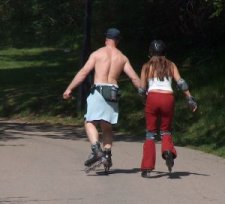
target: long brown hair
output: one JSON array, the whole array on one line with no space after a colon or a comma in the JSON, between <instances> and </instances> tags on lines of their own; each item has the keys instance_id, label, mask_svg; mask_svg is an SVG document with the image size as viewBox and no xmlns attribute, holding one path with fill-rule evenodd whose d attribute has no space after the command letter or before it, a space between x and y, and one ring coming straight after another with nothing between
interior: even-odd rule
<instances>
[{"instance_id":1,"label":"long brown hair","mask_svg":"<svg viewBox=\"0 0 225 204\"><path fill-rule=\"evenodd\" d=\"M161 81L163 81L166 76L167 79L173 75L172 62L169 60L164 56L152 56L148 62L147 61L148 67L146 69L145 75L146 79L156 77Z\"/></svg>"}]
</instances>

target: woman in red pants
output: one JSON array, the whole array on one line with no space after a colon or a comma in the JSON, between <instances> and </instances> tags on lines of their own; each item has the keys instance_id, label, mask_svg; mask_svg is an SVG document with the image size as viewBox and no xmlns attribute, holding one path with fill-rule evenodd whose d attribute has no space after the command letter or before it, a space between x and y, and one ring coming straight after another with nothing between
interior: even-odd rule
<instances>
[{"instance_id":1,"label":"woman in red pants","mask_svg":"<svg viewBox=\"0 0 225 204\"><path fill-rule=\"evenodd\" d=\"M171 61L165 57L166 46L163 41L159 40L154 40L150 45L149 50L150 60L142 66L141 77L142 88L139 89L139 93L147 96L145 108L146 128L146 138L145 142L143 146L143 154L142 161L141 165L142 177L148 177L150 172L155 168L156 152L154 139L158 132L157 128L160 127L160 133L162 141L161 148L162 158L165 160L170 173L174 164L174 160L177 155L176 150L173 143L173 138L171 130L174 112L174 97L172 88L171 84L173 79L175 80L180 90L184 92L189 106L193 112L197 109L197 104L194 99L191 95L189 91L188 84L181 77L178 70L177 66Z\"/></svg>"}]
</instances>

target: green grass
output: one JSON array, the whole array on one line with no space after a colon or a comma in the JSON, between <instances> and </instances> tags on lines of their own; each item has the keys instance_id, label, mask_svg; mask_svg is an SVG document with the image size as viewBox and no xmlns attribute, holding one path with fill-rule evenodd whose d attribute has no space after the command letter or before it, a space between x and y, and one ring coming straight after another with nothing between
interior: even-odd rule
<instances>
[{"instance_id":1,"label":"green grass","mask_svg":"<svg viewBox=\"0 0 225 204\"><path fill-rule=\"evenodd\" d=\"M189 72L186 73L186 76L191 83L192 93L196 98L199 106L197 111L194 115L182 108L180 99L177 108L175 120L175 129L176 131L175 140L178 145L189 146L224 157L225 157L225 128L224 124L225 116L225 109L224 105L225 95L225 82L224 84L225 73L224 48L219 48L221 49L209 50L205 49L192 51L189 55L190 63L189 68Z\"/></svg>"},{"instance_id":2,"label":"green grass","mask_svg":"<svg viewBox=\"0 0 225 204\"><path fill-rule=\"evenodd\" d=\"M8 48L0 50L0 117L11 118L18 118L27 121L81 125L83 122L83 116L84 110L80 111L76 111L76 103L78 99L70 101L63 101L62 96L65 89L79 68L79 60L80 54L77 49L65 53L63 49L51 48L43 48L21 49ZM189 83L192 95L197 99L199 107L196 113L192 113L187 109L185 99L181 92L175 91L176 101L176 106L174 124L174 140L176 145L187 146L218 155L225 158L225 108L224 104L225 94L225 85L224 81L225 75L224 47L216 50L203 49L195 50L186 50L185 54L179 56L174 60L177 64L183 77ZM115 130L122 131L129 133L144 140L145 132L144 105L130 81L124 74L119 82L122 92L122 96L120 102L120 112L119 123L115 126ZM146 56L140 55L138 59L132 58L131 62L140 70L136 71L140 74L141 60ZM128 56L136 56L129 53Z\"/></svg>"},{"instance_id":3,"label":"green grass","mask_svg":"<svg viewBox=\"0 0 225 204\"><path fill-rule=\"evenodd\" d=\"M78 67L78 62L79 54L74 50L68 53L62 49L52 48L15 49L13 47L8 49L0 50L0 85L1 83L0 92L1 97L0 100L1 103L0 108L0 116L8 118L22 118L26 120L39 121L54 121L58 122L63 121L69 123L74 123L81 120L76 120L80 113L76 113L76 101L64 101L62 98L63 91L71 80Z\"/></svg>"}]
</instances>

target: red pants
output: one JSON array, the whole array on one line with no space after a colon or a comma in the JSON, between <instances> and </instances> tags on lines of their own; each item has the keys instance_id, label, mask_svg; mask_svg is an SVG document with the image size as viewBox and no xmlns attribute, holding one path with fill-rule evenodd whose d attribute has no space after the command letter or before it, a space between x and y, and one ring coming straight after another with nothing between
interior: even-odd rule
<instances>
[{"instance_id":1,"label":"red pants","mask_svg":"<svg viewBox=\"0 0 225 204\"><path fill-rule=\"evenodd\" d=\"M164 93L150 92L147 97L145 110L146 126L147 131L153 133L157 133L158 128L163 133L162 135L161 150L162 156L165 151L171 151L173 154L175 159L176 155L176 150L175 150L172 138L171 131L172 124L174 112L174 97L172 93ZM146 140L143 146L143 154L141 166L141 169L144 170L144 169L151 170L155 168L156 153L155 144L154 140L146 138Z\"/></svg>"}]
</instances>

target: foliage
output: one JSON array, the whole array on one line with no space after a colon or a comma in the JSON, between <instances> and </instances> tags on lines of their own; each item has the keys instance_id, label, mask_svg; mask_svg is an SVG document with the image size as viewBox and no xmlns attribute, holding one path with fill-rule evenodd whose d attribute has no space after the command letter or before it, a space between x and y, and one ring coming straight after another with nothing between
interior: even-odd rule
<instances>
[{"instance_id":1,"label":"foliage","mask_svg":"<svg viewBox=\"0 0 225 204\"><path fill-rule=\"evenodd\" d=\"M111 0L99 1L101 0L93 0L92 33L94 42L101 40L106 28L110 26L119 27L122 31L124 38L128 40L147 42L153 38L162 38L167 40L182 39L189 39L188 42L201 42L207 40L211 43L218 40L218 36L222 38L225 29L224 16L224 1L220 0L183 0L179 1L175 0L141 0L137 1L131 0L127 1ZM51 0L47 1L41 0L0 0L0 24L1 28L0 33L1 40L1 45L24 46L30 46L51 44L52 45L73 46L82 37L84 17L84 7L85 1L77 0ZM217 31L211 32L212 29Z\"/></svg>"},{"instance_id":2,"label":"foliage","mask_svg":"<svg viewBox=\"0 0 225 204\"><path fill-rule=\"evenodd\" d=\"M66 43L71 43L71 33L76 34L81 32L82 25L83 11L83 5L81 1L76 1L68 0L64 1L60 0L51 0L47 1L41 0L18 0L16 1L9 0L5 1L0 1L0 13L1 19L0 23L2 28L0 33L1 39L4 39L3 45L10 44L14 46L27 46L36 44L39 45L46 43L58 42L59 40L64 41L64 37L68 42Z\"/></svg>"},{"instance_id":3,"label":"foliage","mask_svg":"<svg viewBox=\"0 0 225 204\"><path fill-rule=\"evenodd\" d=\"M212 14L211 13L210 18L217 17L221 14L224 9L223 0L206 0L204 1L209 2L213 4L214 10Z\"/></svg>"}]
</instances>

